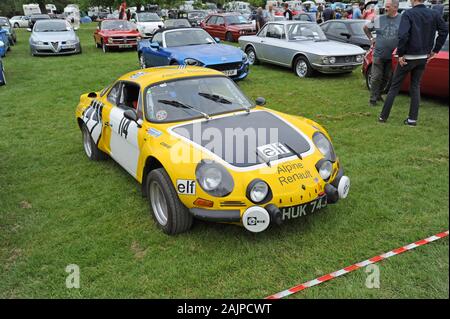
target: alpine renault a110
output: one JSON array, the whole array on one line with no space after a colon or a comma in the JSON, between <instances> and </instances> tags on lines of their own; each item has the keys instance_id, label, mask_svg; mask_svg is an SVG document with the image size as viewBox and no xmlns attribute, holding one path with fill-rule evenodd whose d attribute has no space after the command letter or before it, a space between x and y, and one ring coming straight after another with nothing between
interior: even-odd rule
<instances>
[{"instance_id":1,"label":"alpine renault a110","mask_svg":"<svg viewBox=\"0 0 450 319\"><path fill-rule=\"evenodd\" d=\"M234 82L221 72L203 67L165 66L134 71L123 76L102 91L83 94L76 109L76 118L82 133L82 141L85 153L92 160L101 160L110 156L117 162L142 185L142 192L149 199L152 215L157 225L167 234L176 234L189 230L195 218L210 221L243 225L250 232L261 232L272 224L280 224L288 220L308 215L348 195L350 183L335 152L328 134L322 126L308 119L279 112L264 107L265 100L259 97L254 102L245 96Z\"/></svg>"}]
</instances>

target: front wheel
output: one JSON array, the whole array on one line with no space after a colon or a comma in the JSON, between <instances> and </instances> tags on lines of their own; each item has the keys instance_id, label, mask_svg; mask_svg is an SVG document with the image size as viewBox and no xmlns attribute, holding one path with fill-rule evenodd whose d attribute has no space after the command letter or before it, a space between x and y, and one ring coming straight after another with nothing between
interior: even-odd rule
<instances>
[{"instance_id":1,"label":"front wheel","mask_svg":"<svg viewBox=\"0 0 450 319\"><path fill-rule=\"evenodd\" d=\"M82 141L84 150L87 157L92 160L96 161L103 160L107 158L106 154L101 151L94 142L86 125L84 123L81 128L82 132Z\"/></svg>"},{"instance_id":2,"label":"front wheel","mask_svg":"<svg viewBox=\"0 0 450 319\"><path fill-rule=\"evenodd\" d=\"M233 42L232 32L231 34L231 32L227 32L225 38L225 40L229 42Z\"/></svg>"},{"instance_id":3,"label":"front wheel","mask_svg":"<svg viewBox=\"0 0 450 319\"><path fill-rule=\"evenodd\" d=\"M309 77L313 74L313 70L309 62L306 57L300 56L295 60L294 65L294 70L295 74L301 78Z\"/></svg>"},{"instance_id":4,"label":"front wheel","mask_svg":"<svg viewBox=\"0 0 450 319\"><path fill-rule=\"evenodd\" d=\"M147 176L146 183L147 194L150 202L150 207L152 211L152 215L159 228L166 234L172 235L185 232L192 227L193 217L179 199L171 180L164 168L160 168L151 171Z\"/></svg>"},{"instance_id":5,"label":"front wheel","mask_svg":"<svg viewBox=\"0 0 450 319\"><path fill-rule=\"evenodd\" d=\"M247 53L248 60L250 65L254 65L259 64L259 60L258 59L255 51L253 47L249 46L245 51L246 55Z\"/></svg>"}]
</instances>

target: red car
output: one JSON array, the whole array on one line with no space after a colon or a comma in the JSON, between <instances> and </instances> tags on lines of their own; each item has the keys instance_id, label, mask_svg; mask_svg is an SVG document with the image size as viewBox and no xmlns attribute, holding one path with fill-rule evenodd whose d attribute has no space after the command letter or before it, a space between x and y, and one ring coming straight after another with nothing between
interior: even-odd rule
<instances>
[{"instance_id":1,"label":"red car","mask_svg":"<svg viewBox=\"0 0 450 319\"><path fill-rule=\"evenodd\" d=\"M106 19L98 23L99 24L94 34L94 40L97 48L102 48L105 53L111 48L137 48L137 42L140 38L140 34L135 25L127 20L111 19Z\"/></svg>"},{"instance_id":2,"label":"red car","mask_svg":"<svg viewBox=\"0 0 450 319\"><path fill-rule=\"evenodd\" d=\"M421 94L441 98L449 98L449 39L447 38L446 42L439 53L427 65L421 81ZM371 71L373 55L373 46L367 52L365 56L362 71L366 79L366 83L369 90L371 86ZM405 92L409 92L410 78L408 75L402 84L401 91ZM392 61L393 70L397 65L397 57L394 50ZM388 91L390 83L387 83L385 89L384 88L385 93Z\"/></svg>"},{"instance_id":3,"label":"red car","mask_svg":"<svg viewBox=\"0 0 450 319\"><path fill-rule=\"evenodd\" d=\"M222 40L225 40L230 42L237 41L241 35L252 35L256 34L256 30L254 26L242 15L234 13L222 13L218 14L212 14L208 16L205 20L201 22L200 26L206 31L213 37L216 37Z\"/></svg>"}]
</instances>

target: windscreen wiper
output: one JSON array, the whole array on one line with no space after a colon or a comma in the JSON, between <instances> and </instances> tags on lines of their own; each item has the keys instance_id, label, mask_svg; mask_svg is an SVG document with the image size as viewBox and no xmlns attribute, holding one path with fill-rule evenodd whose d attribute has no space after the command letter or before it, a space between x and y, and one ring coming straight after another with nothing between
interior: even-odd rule
<instances>
[{"instance_id":1,"label":"windscreen wiper","mask_svg":"<svg viewBox=\"0 0 450 319\"><path fill-rule=\"evenodd\" d=\"M191 109L191 110L195 111L200 114L206 119L209 120L210 118L210 116L206 113L195 108L191 106L180 102L175 100L169 100L161 99L157 102L173 106L179 108Z\"/></svg>"},{"instance_id":2,"label":"windscreen wiper","mask_svg":"<svg viewBox=\"0 0 450 319\"><path fill-rule=\"evenodd\" d=\"M221 95L206 93L200 92L197 94L203 97L222 104L232 104L232 102L223 97L219 96Z\"/></svg>"}]
</instances>

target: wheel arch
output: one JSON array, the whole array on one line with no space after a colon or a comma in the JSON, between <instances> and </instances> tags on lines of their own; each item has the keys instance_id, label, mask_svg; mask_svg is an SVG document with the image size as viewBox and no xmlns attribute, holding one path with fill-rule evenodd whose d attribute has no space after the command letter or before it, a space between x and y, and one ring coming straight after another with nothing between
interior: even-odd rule
<instances>
[{"instance_id":1,"label":"wheel arch","mask_svg":"<svg viewBox=\"0 0 450 319\"><path fill-rule=\"evenodd\" d=\"M307 56L302 52L298 52L296 53L295 53L291 61L291 68L294 68L294 64L296 60L300 57L302 57L306 58L309 63L309 60Z\"/></svg>"},{"instance_id":2,"label":"wheel arch","mask_svg":"<svg viewBox=\"0 0 450 319\"><path fill-rule=\"evenodd\" d=\"M162 164L156 157L152 156L148 156L146 159L142 175L142 195L143 197L147 197L147 186L146 177L152 170L165 167Z\"/></svg>"}]
</instances>

